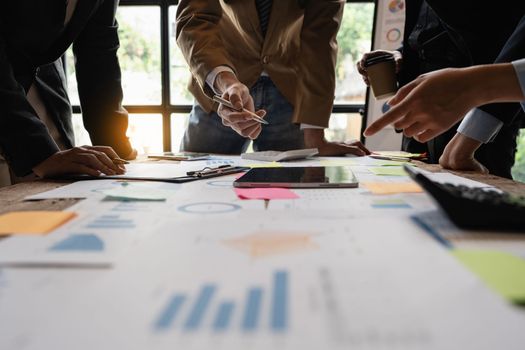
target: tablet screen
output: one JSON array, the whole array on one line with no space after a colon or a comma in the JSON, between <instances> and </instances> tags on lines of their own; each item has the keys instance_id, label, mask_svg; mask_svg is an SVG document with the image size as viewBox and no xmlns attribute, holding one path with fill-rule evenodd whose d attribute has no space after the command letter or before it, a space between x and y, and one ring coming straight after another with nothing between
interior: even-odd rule
<instances>
[{"instance_id":1,"label":"tablet screen","mask_svg":"<svg viewBox=\"0 0 525 350\"><path fill-rule=\"evenodd\" d=\"M353 173L348 167L340 166L332 166L330 167L294 167L272 168L258 168L252 169L234 182L234 187L278 187L301 188L338 187L358 187L358 182Z\"/></svg>"}]
</instances>

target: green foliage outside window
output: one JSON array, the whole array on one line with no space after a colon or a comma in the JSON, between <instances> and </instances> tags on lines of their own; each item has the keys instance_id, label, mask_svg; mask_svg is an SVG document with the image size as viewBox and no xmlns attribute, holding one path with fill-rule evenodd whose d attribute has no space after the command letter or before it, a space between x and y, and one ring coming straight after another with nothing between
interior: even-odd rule
<instances>
[{"instance_id":1,"label":"green foliage outside window","mask_svg":"<svg viewBox=\"0 0 525 350\"><path fill-rule=\"evenodd\" d=\"M360 59L364 49L369 50L372 30L373 26L373 22L374 4L351 4L346 6L338 36L339 52L338 62L341 62L343 57L349 54L355 60ZM362 48L364 43L367 48Z\"/></svg>"},{"instance_id":2,"label":"green foliage outside window","mask_svg":"<svg viewBox=\"0 0 525 350\"><path fill-rule=\"evenodd\" d=\"M525 182L525 130L521 130L521 131L518 137L518 147L515 160L515 164L512 170L512 174L515 181Z\"/></svg>"},{"instance_id":3,"label":"green foliage outside window","mask_svg":"<svg viewBox=\"0 0 525 350\"><path fill-rule=\"evenodd\" d=\"M119 59L122 70L127 71L144 71L149 73L156 72L160 72L160 48L157 41L150 41L131 25L124 21L119 22L119 38L120 42L119 55Z\"/></svg>"}]
</instances>

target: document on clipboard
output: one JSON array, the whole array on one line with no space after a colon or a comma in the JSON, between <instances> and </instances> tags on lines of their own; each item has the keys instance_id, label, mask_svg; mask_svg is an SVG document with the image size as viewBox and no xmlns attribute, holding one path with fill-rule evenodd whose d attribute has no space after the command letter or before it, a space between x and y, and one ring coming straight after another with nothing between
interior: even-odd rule
<instances>
[{"instance_id":1,"label":"document on clipboard","mask_svg":"<svg viewBox=\"0 0 525 350\"><path fill-rule=\"evenodd\" d=\"M215 177L248 171L251 168L228 165L222 165L218 167L207 167L192 171L187 171L187 168L180 167L173 164L153 163L132 163L126 166L127 171L126 174L109 176L103 175L97 177L88 175L68 175L59 177L62 179L77 180L115 179L122 180L163 181L161 182L180 183L193 181L201 179Z\"/></svg>"}]
</instances>

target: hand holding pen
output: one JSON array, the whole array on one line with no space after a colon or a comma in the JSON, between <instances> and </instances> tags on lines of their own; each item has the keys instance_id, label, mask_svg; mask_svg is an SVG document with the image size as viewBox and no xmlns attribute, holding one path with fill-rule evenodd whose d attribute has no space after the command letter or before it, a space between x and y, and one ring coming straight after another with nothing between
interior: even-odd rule
<instances>
[{"instance_id":1,"label":"hand holding pen","mask_svg":"<svg viewBox=\"0 0 525 350\"><path fill-rule=\"evenodd\" d=\"M213 98L214 101L219 103L229 108L239 112L243 112L249 114L253 120L254 120L262 124L268 125L269 123L260 116L253 112L247 109L242 107L239 109L234 106L231 102L223 98L216 94Z\"/></svg>"},{"instance_id":2,"label":"hand holding pen","mask_svg":"<svg viewBox=\"0 0 525 350\"><path fill-rule=\"evenodd\" d=\"M222 96L217 96L213 99L220 103L218 113L222 120L223 125L230 127L240 135L252 139L256 139L262 130L263 119L266 114L265 110L254 111L254 103L248 88L243 83L239 82L234 74L227 72L221 72L217 77L214 84L216 91L222 92ZM253 117L257 115L257 120Z\"/></svg>"}]
</instances>

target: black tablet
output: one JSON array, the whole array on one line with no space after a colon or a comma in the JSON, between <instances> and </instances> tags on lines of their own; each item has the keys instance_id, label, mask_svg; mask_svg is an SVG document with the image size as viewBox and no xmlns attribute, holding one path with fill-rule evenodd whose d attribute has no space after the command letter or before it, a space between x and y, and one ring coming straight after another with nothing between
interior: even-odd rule
<instances>
[{"instance_id":1,"label":"black tablet","mask_svg":"<svg viewBox=\"0 0 525 350\"><path fill-rule=\"evenodd\" d=\"M250 188L257 187L273 187L296 188L353 188L358 187L358 182L352 171L348 167L342 166L331 166L327 167L294 167L272 168L256 168L252 169L234 182L234 187L246 187Z\"/></svg>"}]
</instances>

